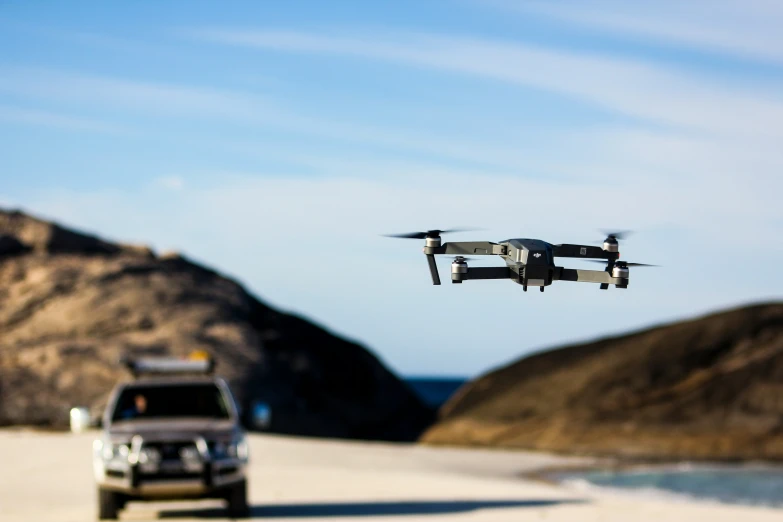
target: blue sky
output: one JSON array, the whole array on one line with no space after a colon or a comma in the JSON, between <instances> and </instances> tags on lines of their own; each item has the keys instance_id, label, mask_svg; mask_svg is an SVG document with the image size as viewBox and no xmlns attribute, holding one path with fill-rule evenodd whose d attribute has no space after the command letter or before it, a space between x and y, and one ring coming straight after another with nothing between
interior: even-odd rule
<instances>
[{"instance_id":1,"label":"blue sky","mask_svg":"<svg viewBox=\"0 0 783 522\"><path fill-rule=\"evenodd\" d=\"M159 251L179 250L241 281L268 304L301 314L370 348L394 370L408 374L474 375L532 351L706 313L717 309L782 297L783 157L783 7L773 1L553 1L452 1L134 2L0 2L0 202L120 241L149 244ZM456 240L534 237L554 242L600 244L602 228L637 230L620 248L626 260L662 264L662 268L633 270L630 288L603 292L588 284L557 284L540 295L503 280L432 287L419 242L384 238L380 234L464 226L485 229L447 237ZM447 279L448 261L440 262L442 275Z\"/></svg>"}]
</instances>

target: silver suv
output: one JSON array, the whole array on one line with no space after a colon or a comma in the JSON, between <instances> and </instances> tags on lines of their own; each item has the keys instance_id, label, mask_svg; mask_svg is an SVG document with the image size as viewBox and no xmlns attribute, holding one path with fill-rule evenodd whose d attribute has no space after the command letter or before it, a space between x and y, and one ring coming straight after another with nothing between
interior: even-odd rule
<instances>
[{"instance_id":1,"label":"silver suv","mask_svg":"<svg viewBox=\"0 0 783 522\"><path fill-rule=\"evenodd\" d=\"M102 435L93 443L93 468L98 491L98 519L115 519L128 501L218 498L225 500L231 517L239 519L248 515L246 468L249 460L248 448L237 405L225 380L211 375L215 365L208 359L159 359L125 361L136 377L133 381L118 384L112 392L102 419Z\"/></svg>"}]
</instances>

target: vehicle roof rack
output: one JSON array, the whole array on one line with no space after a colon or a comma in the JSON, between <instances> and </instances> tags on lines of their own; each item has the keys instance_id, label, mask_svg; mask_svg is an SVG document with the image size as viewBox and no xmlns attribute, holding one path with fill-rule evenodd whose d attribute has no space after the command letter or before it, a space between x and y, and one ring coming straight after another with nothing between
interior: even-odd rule
<instances>
[{"instance_id":1,"label":"vehicle roof rack","mask_svg":"<svg viewBox=\"0 0 783 522\"><path fill-rule=\"evenodd\" d=\"M189 357L141 357L137 358L127 357L123 357L120 362L133 374L134 378L139 378L143 376L164 375L172 375L197 374L206 375L213 374L215 369L215 362L213 358L206 354L199 352L197 354L193 354Z\"/></svg>"}]
</instances>

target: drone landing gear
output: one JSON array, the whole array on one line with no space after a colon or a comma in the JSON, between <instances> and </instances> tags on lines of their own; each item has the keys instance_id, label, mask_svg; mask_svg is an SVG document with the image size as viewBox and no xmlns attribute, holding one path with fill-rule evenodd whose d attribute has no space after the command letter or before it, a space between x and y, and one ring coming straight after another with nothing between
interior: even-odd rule
<instances>
[{"instance_id":1,"label":"drone landing gear","mask_svg":"<svg viewBox=\"0 0 783 522\"><path fill-rule=\"evenodd\" d=\"M431 274L433 285L439 285L441 284L436 264L435 260L434 255L430 254L426 255Z\"/></svg>"},{"instance_id":2,"label":"drone landing gear","mask_svg":"<svg viewBox=\"0 0 783 522\"><path fill-rule=\"evenodd\" d=\"M528 288L527 284L525 283L523 283L523 291L527 292Z\"/></svg>"},{"instance_id":3,"label":"drone landing gear","mask_svg":"<svg viewBox=\"0 0 783 522\"><path fill-rule=\"evenodd\" d=\"M540 292L542 292L543 293L545 289L545 287L544 286L540 286L542 287L538 287L540 288Z\"/></svg>"}]
</instances>

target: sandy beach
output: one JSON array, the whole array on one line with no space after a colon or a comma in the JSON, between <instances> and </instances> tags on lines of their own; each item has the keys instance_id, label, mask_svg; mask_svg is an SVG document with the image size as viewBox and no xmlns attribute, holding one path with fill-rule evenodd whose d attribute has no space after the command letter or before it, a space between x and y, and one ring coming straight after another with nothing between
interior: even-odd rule
<instances>
[{"instance_id":1,"label":"sandy beach","mask_svg":"<svg viewBox=\"0 0 783 522\"><path fill-rule=\"evenodd\" d=\"M665 521L692 520L731 521L779 521L783 510L628 497L605 493L579 491L520 478L521 474L545 467L590 464L590 459L571 458L535 453L443 448L320 440L251 434L250 499L253 519L309 520L379 520L432 521L439 520L508 521L541 520L554 521ZM0 516L4 522L29 521L95 521L95 493L90 466L91 444L96 433L62 434L3 429L0 433ZM224 519L220 503L202 500L198 502L132 503L120 518L128 520L170 519L175 520Z\"/></svg>"}]
</instances>

